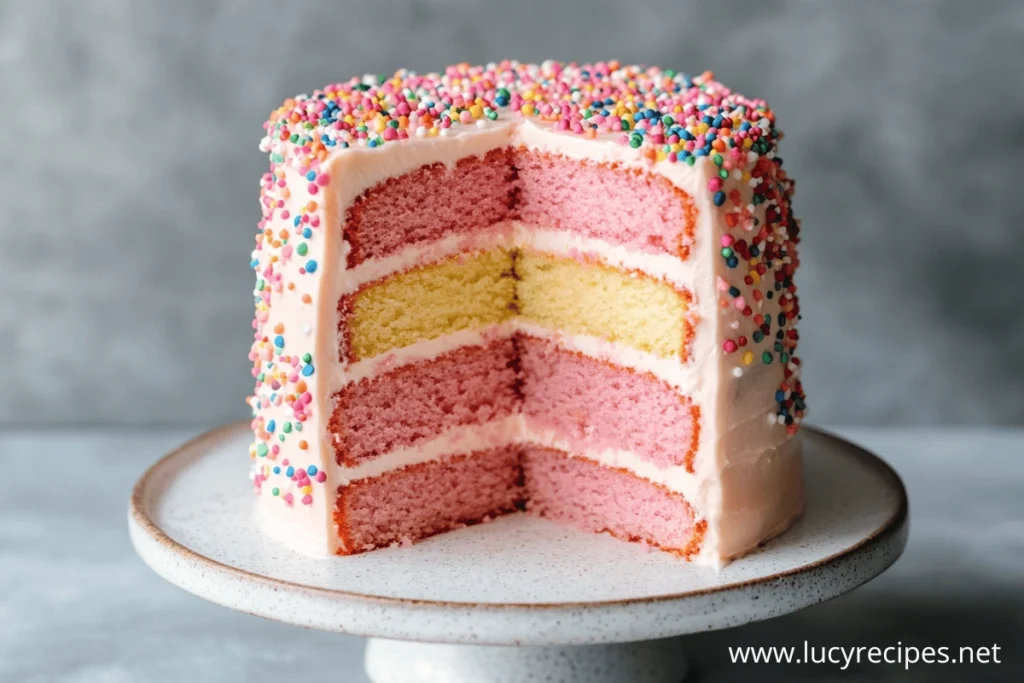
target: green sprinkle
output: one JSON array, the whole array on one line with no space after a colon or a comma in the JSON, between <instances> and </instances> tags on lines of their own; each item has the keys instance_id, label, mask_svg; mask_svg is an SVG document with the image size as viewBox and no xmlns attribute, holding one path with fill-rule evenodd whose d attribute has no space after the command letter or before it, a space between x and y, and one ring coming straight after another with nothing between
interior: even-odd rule
<instances>
[{"instance_id":1,"label":"green sprinkle","mask_svg":"<svg viewBox=\"0 0 1024 683\"><path fill-rule=\"evenodd\" d=\"M630 141L629 143L632 148L639 148L642 144L642 137L638 135L630 136Z\"/></svg>"},{"instance_id":2,"label":"green sprinkle","mask_svg":"<svg viewBox=\"0 0 1024 683\"><path fill-rule=\"evenodd\" d=\"M722 256L727 259L733 256L734 252L730 247L724 247L721 251Z\"/></svg>"},{"instance_id":3,"label":"green sprinkle","mask_svg":"<svg viewBox=\"0 0 1024 683\"><path fill-rule=\"evenodd\" d=\"M307 353L303 354L302 359L304 363L308 363L312 361L312 357L310 353Z\"/></svg>"},{"instance_id":4,"label":"green sprinkle","mask_svg":"<svg viewBox=\"0 0 1024 683\"><path fill-rule=\"evenodd\" d=\"M762 360L765 365L769 365L772 363L773 357L769 351L765 351L762 355Z\"/></svg>"},{"instance_id":5,"label":"green sprinkle","mask_svg":"<svg viewBox=\"0 0 1024 683\"><path fill-rule=\"evenodd\" d=\"M292 430L292 423L290 422L285 422L282 427L283 432L286 433L290 433Z\"/></svg>"},{"instance_id":6,"label":"green sprinkle","mask_svg":"<svg viewBox=\"0 0 1024 683\"><path fill-rule=\"evenodd\" d=\"M729 178L729 171L723 168L719 170L718 174L721 179L726 180Z\"/></svg>"},{"instance_id":7,"label":"green sprinkle","mask_svg":"<svg viewBox=\"0 0 1024 683\"><path fill-rule=\"evenodd\" d=\"M714 154L712 157L712 161L714 162L716 166L721 167L723 162L723 157L719 154Z\"/></svg>"},{"instance_id":8,"label":"green sprinkle","mask_svg":"<svg viewBox=\"0 0 1024 683\"><path fill-rule=\"evenodd\" d=\"M272 488L271 492L273 496L278 496L280 492L279 488L277 487L273 487L275 488Z\"/></svg>"},{"instance_id":9,"label":"green sprinkle","mask_svg":"<svg viewBox=\"0 0 1024 683\"><path fill-rule=\"evenodd\" d=\"M260 443L257 447L257 454L261 457L265 457L268 453L269 449L265 443Z\"/></svg>"},{"instance_id":10,"label":"green sprinkle","mask_svg":"<svg viewBox=\"0 0 1024 683\"><path fill-rule=\"evenodd\" d=\"M304 242L299 244L296 248L296 252L301 256L307 255L308 251L308 244Z\"/></svg>"}]
</instances>

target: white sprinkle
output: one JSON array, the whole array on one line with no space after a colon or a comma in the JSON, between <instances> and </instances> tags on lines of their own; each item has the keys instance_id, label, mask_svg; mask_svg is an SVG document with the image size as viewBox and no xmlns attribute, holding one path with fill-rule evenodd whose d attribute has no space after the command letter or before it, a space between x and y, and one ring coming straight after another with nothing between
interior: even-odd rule
<instances>
[{"instance_id":1,"label":"white sprinkle","mask_svg":"<svg viewBox=\"0 0 1024 683\"><path fill-rule=\"evenodd\" d=\"M776 424L777 420L777 416L773 413L769 413L767 416L769 424Z\"/></svg>"},{"instance_id":2,"label":"white sprinkle","mask_svg":"<svg viewBox=\"0 0 1024 683\"><path fill-rule=\"evenodd\" d=\"M307 336L311 335L312 329L311 325L307 324L303 324L301 330L302 328L302 333Z\"/></svg>"},{"instance_id":3,"label":"white sprinkle","mask_svg":"<svg viewBox=\"0 0 1024 683\"><path fill-rule=\"evenodd\" d=\"M743 369L739 367L735 367L732 372L732 375L737 378L738 378L742 377L744 373Z\"/></svg>"}]
</instances>

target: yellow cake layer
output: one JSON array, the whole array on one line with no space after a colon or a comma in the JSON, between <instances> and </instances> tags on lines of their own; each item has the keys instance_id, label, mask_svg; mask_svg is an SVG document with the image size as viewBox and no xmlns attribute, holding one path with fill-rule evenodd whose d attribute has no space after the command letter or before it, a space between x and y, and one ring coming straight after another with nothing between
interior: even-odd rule
<instances>
[{"instance_id":1,"label":"yellow cake layer","mask_svg":"<svg viewBox=\"0 0 1024 683\"><path fill-rule=\"evenodd\" d=\"M350 347L355 359L369 358L392 349L406 346L421 340L438 338L461 330L483 327L506 320L515 314L514 305L515 285L512 253L504 248L470 254L461 254L441 262L405 272L360 290L354 298L349 326Z\"/></svg>"},{"instance_id":2,"label":"yellow cake layer","mask_svg":"<svg viewBox=\"0 0 1024 683\"><path fill-rule=\"evenodd\" d=\"M685 297L667 283L644 275L619 270L603 264L589 263L529 250L495 250L461 255L400 274L365 287L354 295L348 327L349 346L355 360L367 358L420 341L438 338L461 330L482 328L517 316L550 329L602 338L663 357L682 357L687 333Z\"/></svg>"},{"instance_id":3,"label":"yellow cake layer","mask_svg":"<svg viewBox=\"0 0 1024 683\"><path fill-rule=\"evenodd\" d=\"M518 301L520 314L527 320L549 328L602 338L663 357L681 357L685 340L687 307L685 299L671 286L657 279L635 273L626 272L601 264L584 263L572 258L561 258L538 252L523 251L516 263Z\"/></svg>"}]
</instances>

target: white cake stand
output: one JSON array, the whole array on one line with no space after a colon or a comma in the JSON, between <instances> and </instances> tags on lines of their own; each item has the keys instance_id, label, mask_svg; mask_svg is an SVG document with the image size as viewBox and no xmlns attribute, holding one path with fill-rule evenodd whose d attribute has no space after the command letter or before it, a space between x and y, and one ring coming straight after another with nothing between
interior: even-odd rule
<instances>
[{"instance_id":1,"label":"white cake stand","mask_svg":"<svg viewBox=\"0 0 1024 683\"><path fill-rule=\"evenodd\" d=\"M133 491L129 512L130 533L137 552L152 569L175 585L220 605L274 620L318 629L370 636L365 669L375 683L516 683L530 681L678 683L686 672L684 634L724 628L785 614L848 592L886 570L902 553L908 534L908 502L900 479L885 463L864 450L820 431L805 429L807 512L794 528L759 551L718 572L602 535L588 534L524 515L514 515L423 541L409 548L386 549L351 557L314 559L298 555L261 532L246 476L248 426L236 423L202 435L161 459L144 474Z\"/></svg>"}]
</instances>

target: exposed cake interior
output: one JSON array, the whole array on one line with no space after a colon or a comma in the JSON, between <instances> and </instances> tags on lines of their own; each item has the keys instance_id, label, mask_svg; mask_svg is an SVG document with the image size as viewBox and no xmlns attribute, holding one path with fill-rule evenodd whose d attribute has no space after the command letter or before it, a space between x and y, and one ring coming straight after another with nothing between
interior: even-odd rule
<instances>
[{"instance_id":1,"label":"exposed cake interior","mask_svg":"<svg viewBox=\"0 0 1024 683\"><path fill-rule=\"evenodd\" d=\"M414 540L517 508L689 556L700 548L700 530L686 496L638 473L636 464L665 474L692 473L700 435L699 408L685 391L654 374L615 362L615 351L625 351L682 369L688 365L693 332L692 293L677 281L609 263L597 245L661 255L685 272L695 223L691 197L659 176L526 149L503 148L448 164L430 164L371 187L347 208L343 231L351 246L346 264L355 281L338 301L339 362L353 372L335 395L329 426L342 476L335 516L343 553ZM573 340L605 349L605 358L574 347Z\"/></svg>"}]
</instances>

